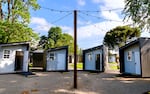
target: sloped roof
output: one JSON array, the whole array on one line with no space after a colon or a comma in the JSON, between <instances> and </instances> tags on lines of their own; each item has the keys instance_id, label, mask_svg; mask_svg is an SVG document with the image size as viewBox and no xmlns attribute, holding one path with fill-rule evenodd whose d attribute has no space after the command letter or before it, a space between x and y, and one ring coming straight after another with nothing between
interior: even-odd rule
<instances>
[{"instance_id":1,"label":"sloped roof","mask_svg":"<svg viewBox=\"0 0 150 94\"><path fill-rule=\"evenodd\" d=\"M11 46L24 45L29 45L30 42L14 42L12 43L6 43L0 44L0 46L4 46L2 47L7 46Z\"/></svg>"},{"instance_id":2,"label":"sloped roof","mask_svg":"<svg viewBox=\"0 0 150 94\"><path fill-rule=\"evenodd\" d=\"M44 50L38 50L40 49L32 51L32 53L44 53Z\"/></svg>"},{"instance_id":3,"label":"sloped roof","mask_svg":"<svg viewBox=\"0 0 150 94\"><path fill-rule=\"evenodd\" d=\"M146 37L141 37L137 39L131 42L130 42L127 44L119 48L119 50L120 50L124 49L128 47L136 44L139 43L140 40L142 39L146 39L150 40L150 38Z\"/></svg>"},{"instance_id":4,"label":"sloped roof","mask_svg":"<svg viewBox=\"0 0 150 94\"><path fill-rule=\"evenodd\" d=\"M48 51L46 52L53 51L64 49L68 49L68 46L59 46L61 47L51 48L45 51Z\"/></svg>"},{"instance_id":5,"label":"sloped roof","mask_svg":"<svg viewBox=\"0 0 150 94\"><path fill-rule=\"evenodd\" d=\"M99 45L99 46L94 47L83 50L85 52L91 51L95 50L100 49L104 46L103 45Z\"/></svg>"}]
</instances>

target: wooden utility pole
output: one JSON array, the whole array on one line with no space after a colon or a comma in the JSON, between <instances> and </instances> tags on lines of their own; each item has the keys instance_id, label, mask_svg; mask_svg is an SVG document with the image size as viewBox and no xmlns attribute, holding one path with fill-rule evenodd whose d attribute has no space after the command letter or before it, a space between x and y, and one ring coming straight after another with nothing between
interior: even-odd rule
<instances>
[{"instance_id":1,"label":"wooden utility pole","mask_svg":"<svg viewBox=\"0 0 150 94\"><path fill-rule=\"evenodd\" d=\"M77 10L74 10L74 88L77 89Z\"/></svg>"}]
</instances>

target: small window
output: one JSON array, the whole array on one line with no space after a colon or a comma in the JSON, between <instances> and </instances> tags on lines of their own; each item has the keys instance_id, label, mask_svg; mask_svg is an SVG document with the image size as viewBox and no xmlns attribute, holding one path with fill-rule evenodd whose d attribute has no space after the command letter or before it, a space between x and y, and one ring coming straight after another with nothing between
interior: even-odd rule
<instances>
[{"instance_id":1,"label":"small window","mask_svg":"<svg viewBox=\"0 0 150 94\"><path fill-rule=\"evenodd\" d=\"M10 57L10 50L4 50L3 57L5 59L9 59Z\"/></svg>"},{"instance_id":2,"label":"small window","mask_svg":"<svg viewBox=\"0 0 150 94\"><path fill-rule=\"evenodd\" d=\"M132 61L132 51L128 51L127 55L127 59L128 61Z\"/></svg>"},{"instance_id":3,"label":"small window","mask_svg":"<svg viewBox=\"0 0 150 94\"><path fill-rule=\"evenodd\" d=\"M54 61L55 59L55 54L54 53L50 53L50 61Z\"/></svg>"},{"instance_id":4,"label":"small window","mask_svg":"<svg viewBox=\"0 0 150 94\"><path fill-rule=\"evenodd\" d=\"M88 60L91 61L92 59L92 54L90 52L88 55Z\"/></svg>"}]
</instances>

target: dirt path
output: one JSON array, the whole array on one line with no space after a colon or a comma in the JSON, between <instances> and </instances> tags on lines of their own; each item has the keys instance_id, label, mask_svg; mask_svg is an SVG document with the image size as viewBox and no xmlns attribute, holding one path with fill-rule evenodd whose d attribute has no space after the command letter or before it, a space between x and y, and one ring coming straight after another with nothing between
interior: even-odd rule
<instances>
[{"instance_id":1,"label":"dirt path","mask_svg":"<svg viewBox=\"0 0 150 94\"><path fill-rule=\"evenodd\" d=\"M37 72L36 75L32 76L26 77L19 75L16 74L0 75L0 94L141 94L146 91L149 91L150 89L150 78L130 78L116 77L117 74L119 74L118 72L114 71L113 72L109 71L105 73L94 73L84 72L80 71L79 73L78 71L78 88L79 89L75 90L72 88L73 84L73 72L67 72L63 73L55 72Z\"/></svg>"}]
</instances>

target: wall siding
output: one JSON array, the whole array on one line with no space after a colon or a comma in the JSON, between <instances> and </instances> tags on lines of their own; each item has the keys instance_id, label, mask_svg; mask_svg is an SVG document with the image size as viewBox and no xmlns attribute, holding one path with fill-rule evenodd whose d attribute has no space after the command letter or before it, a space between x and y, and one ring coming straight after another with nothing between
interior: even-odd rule
<instances>
[{"instance_id":1,"label":"wall siding","mask_svg":"<svg viewBox=\"0 0 150 94\"><path fill-rule=\"evenodd\" d=\"M5 47L0 47L0 73L9 73L16 72L14 71L15 67L15 59L16 51L27 51L26 53L28 53L27 49L27 46L9 46ZM6 49L11 50L10 58L8 59L3 59L3 50L5 50ZM23 71L28 71L28 56L25 56L23 64L24 66L23 67ZM27 55L29 54L25 54Z\"/></svg>"},{"instance_id":2,"label":"wall siding","mask_svg":"<svg viewBox=\"0 0 150 94\"><path fill-rule=\"evenodd\" d=\"M142 68L142 77L150 77L150 39L140 39L141 52L141 56Z\"/></svg>"},{"instance_id":3,"label":"wall siding","mask_svg":"<svg viewBox=\"0 0 150 94\"><path fill-rule=\"evenodd\" d=\"M124 71L125 73L129 73L134 74L135 72L134 70L133 72L135 65L135 55L134 57L135 52L140 52L140 50L138 44L134 45L133 45L129 47L124 50L124 67L125 67ZM128 52L128 51L132 51L132 60L130 61L127 60ZM140 58L140 57L139 56L139 58Z\"/></svg>"},{"instance_id":4,"label":"wall siding","mask_svg":"<svg viewBox=\"0 0 150 94\"><path fill-rule=\"evenodd\" d=\"M102 57L103 53L102 55L102 49L98 49L98 50L89 51L85 53L85 68L83 69L88 70L96 70L96 61L95 63L96 59L96 54L100 54L100 62L103 63L102 59L103 61ZM88 55L90 52L92 56L92 60L89 61L88 59ZM103 70L102 66L103 68L103 66L104 65L100 66L101 71L100 69L101 72Z\"/></svg>"},{"instance_id":5,"label":"wall siding","mask_svg":"<svg viewBox=\"0 0 150 94\"><path fill-rule=\"evenodd\" d=\"M47 53L46 58L46 64L47 62L46 66L47 64L46 69L48 71L60 71L60 70L64 71L62 70L66 71L66 65L67 67L66 60L66 56L67 52L66 49L62 49L62 50L55 51L51 51ZM58 66L60 65L58 65L60 62L57 62L61 60L58 60L58 54L63 54L65 56L65 60L64 57L61 61L62 64L63 63L62 67L64 68L59 69ZM50 61L49 56L50 58L49 54L50 56L50 52L54 52L56 55L56 57L54 61ZM60 56L59 58L61 58Z\"/></svg>"}]
</instances>

